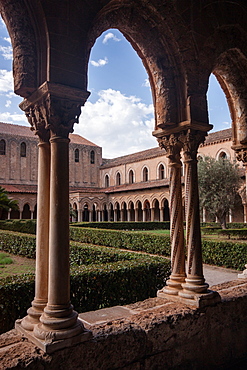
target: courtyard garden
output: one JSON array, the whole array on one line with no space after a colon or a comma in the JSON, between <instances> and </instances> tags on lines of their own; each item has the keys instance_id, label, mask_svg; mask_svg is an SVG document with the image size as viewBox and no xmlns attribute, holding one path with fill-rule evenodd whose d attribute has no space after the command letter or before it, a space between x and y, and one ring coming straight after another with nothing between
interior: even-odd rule
<instances>
[{"instance_id":1,"label":"courtyard garden","mask_svg":"<svg viewBox=\"0 0 247 370\"><path fill-rule=\"evenodd\" d=\"M117 305L123 305L155 296L158 289L162 287L170 274L170 249L169 222L159 223L128 223L93 223L75 224L71 224L70 231L71 301L77 311L82 312ZM0 264L0 331L4 332L12 328L16 319L24 316L34 296L35 246L35 221L27 220L12 221L0 221L0 253L12 262ZM229 233L225 234L214 224L206 224L201 226L203 237L202 241L203 259L204 263L240 270L243 270L247 259L247 245L244 239L247 234L247 229L240 227L246 225L227 225L235 227L222 230Z\"/></svg>"}]
</instances>

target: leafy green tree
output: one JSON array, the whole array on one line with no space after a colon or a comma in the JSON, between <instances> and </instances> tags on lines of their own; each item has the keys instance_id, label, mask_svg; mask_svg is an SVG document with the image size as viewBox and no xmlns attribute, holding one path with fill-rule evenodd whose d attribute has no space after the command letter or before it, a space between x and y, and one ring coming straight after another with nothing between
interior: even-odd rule
<instances>
[{"instance_id":1,"label":"leafy green tree","mask_svg":"<svg viewBox=\"0 0 247 370\"><path fill-rule=\"evenodd\" d=\"M2 215L3 210L9 211L9 209L14 210L19 210L18 202L17 200L13 200L9 198L8 193L1 185L0 188L0 220Z\"/></svg>"},{"instance_id":2,"label":"leafy green tree","mask_svg":"<svg viewBox=\"0 0 247 370\"><path fill-rule=\"evenodd\" d=\"M222 228L226 229L226 217L230 209L233 209L237 201L237 196L241 183L240 172L237 164L233 163L227 159L220 158L217 160L210 157L205 157L204 159L200 159L198 163L198 179L199 185L200 205L201 209L205 209L210 216L216 216L220 223Z\"/></svg>"}]
</instances>

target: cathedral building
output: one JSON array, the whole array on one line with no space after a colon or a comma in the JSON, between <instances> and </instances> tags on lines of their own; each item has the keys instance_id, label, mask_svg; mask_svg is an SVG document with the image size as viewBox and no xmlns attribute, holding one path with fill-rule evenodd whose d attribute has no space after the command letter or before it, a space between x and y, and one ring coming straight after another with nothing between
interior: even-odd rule
<instances>
[{"instance_id":1,"label":"cathedral building","mask_svg":"<svg viewBox=\"0 0 247 370\"><path fill-rule=\"evenodd\" d=\"M169 173L168 160L163 149L157 147L132 154L112 159L102 159L102 148L77 134L70 134L70 147L69 151L70 171L70 204L74 211L72 221L169 221ZM0 183L9 193L11 197L19 201L19 211L3 212L2 218L29 219L36 218L37 212L37 180L38 158L38 139L28 127L4 123L0 123ZM198 156L202 158L206 156L227 158L232 161L236 160L235 153L232 148L231 128L208 134L204 144L199 147ZM244 222L244 202L240 202L239 206L229 215L228 222Z\"/></svg>"}]
</instances>

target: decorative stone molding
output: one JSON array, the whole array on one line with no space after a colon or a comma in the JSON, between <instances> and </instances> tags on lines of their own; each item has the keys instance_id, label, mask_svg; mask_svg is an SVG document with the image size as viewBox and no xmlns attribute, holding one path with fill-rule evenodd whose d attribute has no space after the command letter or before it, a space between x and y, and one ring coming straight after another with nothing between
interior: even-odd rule
<instances>
[{"instance_id":1,"label":"decorative stone molding","mask_svg":"<svg viewBox=\"0 0 247 370\"><path fill-rule=\"evenodd\" d=\"M236 159L241 162L243 162L243 165L246 166L247 166L247 148L243 148L238 150L237 149L235 150L236 154Z\"/></svg>"},{"instance_id":2,"label":"decorative stone molding","mask_svg":"<svg viewBox=\"0 0 247 370\"><path fill-rule=\"evenodd\" d=\"M55 84L47 81L36 90L31 96L27 98L20 104L20 108L24 111L32 129L43 141L47 141L50 136L54 136L67 138L69 134L73 132L73 127L76 122L77 124L81 113L81 108L85 103L90 93L84 91L59 84Z\"/></svg>"}]
</instances>

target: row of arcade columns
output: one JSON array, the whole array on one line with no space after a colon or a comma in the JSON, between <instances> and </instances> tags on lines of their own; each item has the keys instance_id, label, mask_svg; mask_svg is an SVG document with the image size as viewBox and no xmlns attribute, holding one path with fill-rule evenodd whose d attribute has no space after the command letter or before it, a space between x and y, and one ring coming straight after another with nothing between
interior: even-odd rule
<instances>
[{"instance_id":1,"label":"row of arcade columns","mask_svg":"<svg viewBox=\"0 0 247 370\"><path fill-rule=\"evenodd\" d=\"M73 131L73 126L78 120L81 108L84 104L89 94L80 90L52 83L45 82L36 92L22 102L21 107L25 112L32 128L39 137L38 199L37 210L36 269L35 296L25 318L16 322L16 328L33 342L46 352L50 353L55 350L87 340L91 337L91 333L85 329L70 301L69 264L69 133ZM170 172L171 252L172 272L166 286L158 292L158 296L182 301L198 307L214 303L220 300L218 293L209 291L203 275L201 243L197 170L197 154L198 146L204 141L207 131L189 126L176 133L156 135L160 145L165 150L169 160ZM185 266L184 233L183 222L181 176L181 165L180 153L183 148L185 167L185 193L187 265L187 272Z\"/></svg>"}]
</instances>

